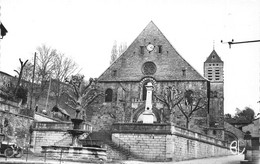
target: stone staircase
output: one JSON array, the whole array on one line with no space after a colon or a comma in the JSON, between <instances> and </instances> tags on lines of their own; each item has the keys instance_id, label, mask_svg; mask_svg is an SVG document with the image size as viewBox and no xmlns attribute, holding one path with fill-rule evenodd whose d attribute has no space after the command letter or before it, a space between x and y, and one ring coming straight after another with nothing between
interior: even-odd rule
<instances>
[{"instance_id":1,"label":"stone staircase","mask_svg":"<svg viewBox=\"0 0 260 164\"><path fill-rule=\"evenodd\" d=\"M65 134L67 135L62 139L54 143L55 146L71 146L72 142L72 139L70 135L69 134Z\"/></svg>"},{"instance_id":2,"label":"stone staircase","mask_svg":"<svg viewBox=\"0 0 260 164\"><path fill-rule=\"evenodd\" d=\"M107 148L107 157L111 159L123 160L132 159L142 159L141 157L132 152L131 151L131 146L119 139L120 138L113 137L113 141L112 142L111 135L97 132L95 132L91 134L90 135L86 140L82 140L83 146L93 146L102 147L106 146Z\"/></svg>"}]
</instances>

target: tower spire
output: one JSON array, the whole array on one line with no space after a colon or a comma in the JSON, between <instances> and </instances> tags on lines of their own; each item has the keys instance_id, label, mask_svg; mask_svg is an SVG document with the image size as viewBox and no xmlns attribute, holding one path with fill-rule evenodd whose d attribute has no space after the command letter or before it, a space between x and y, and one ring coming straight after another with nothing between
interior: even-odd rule
<instances>
[{"instance_id":1,"label":"tower spire","mask_svg":"<svg viewBox=\"0 0 260 164\"><path fill-rule=\"evenodd\" d=\"M215 50L215 40L213 40L213 50Z\"/></svg>"}]
</instances>

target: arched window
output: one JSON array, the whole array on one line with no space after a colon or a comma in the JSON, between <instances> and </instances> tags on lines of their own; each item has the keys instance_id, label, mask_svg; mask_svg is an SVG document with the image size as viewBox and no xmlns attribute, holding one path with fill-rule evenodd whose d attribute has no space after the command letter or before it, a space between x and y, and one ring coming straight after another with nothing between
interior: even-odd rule
<instances>
[{"instance_id":1,"label":"arched window","mask_svg":"<svg viewBox=\"0 0 260 164\"><path fill-rule=\"evenodd\" d=\"M112 102L113 90L109 88L105 91L105 102Z\"/></svg>"}]
</instances>

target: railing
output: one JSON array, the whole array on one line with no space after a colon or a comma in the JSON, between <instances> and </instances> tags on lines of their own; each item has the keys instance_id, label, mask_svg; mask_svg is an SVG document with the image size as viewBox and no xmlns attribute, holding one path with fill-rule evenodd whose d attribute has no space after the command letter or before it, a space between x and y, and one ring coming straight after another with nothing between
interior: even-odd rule
<instances>
[{"instance_id":1,"label":"railing","mask_svg":"<svg viewBox=\"0 0 260 164\"><path fill-rule=\"evenodd\" d=\"M65 131L71 129L73 129L73 124L70 122L36 122L33 127L35 131L36 130L56 130ZM80 128L80 129L90 132L92 131L92 129L91 125L87 124L88 123L83 123Z\"/></svg>"},{"instance_id":2,"label":"railing","mask_svg":"<svg viewBox=\"0 0 260 164\"><path fill-rule=\"evenodd\" d=\"M119 132L120 133L154 133L152 134L156 133L169 134L171 133L171 125L169 124L155 124L157 123L151 124L133 123L114 123L112 127L112 132L115 133Z\"/></svg>"}]
</instances>

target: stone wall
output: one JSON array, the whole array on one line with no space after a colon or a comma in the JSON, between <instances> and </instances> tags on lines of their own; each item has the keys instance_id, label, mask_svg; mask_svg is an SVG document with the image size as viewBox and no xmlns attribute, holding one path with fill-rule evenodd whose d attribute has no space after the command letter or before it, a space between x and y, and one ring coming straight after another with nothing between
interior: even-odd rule
<instances>
[{"instance_id":1,"label":"stone wall","mask_svg":"<svg viewBox=\"0 0 260 164\"><path fill-rule=\"evenodd\" d=\"M227 141L229 143L233 142L234 140L238 140L243 141L244 139L245 132L244 132L230 124L226 122L224 122L225 134L225 141Z\"/></svg>"},{"instance_id":2,"label":"stone wall","mask_svg":"<svg viewBox=\"0 0 260 164\"><path fill-rule=\"evenodd\" d=\"M1 98L0 106L0 133L3 133L6 137L5 139L10 142L17 143L18 145L23 147L28 146L30 138L30 127L33 123L33 119L34 118L19 114L20 108L18 107L16 102L7 101L3 102L1 100L2 100Z\"/></svg>"},{"instance_id":3,"label":"stone wall","mask_svg":"<svg viewBox=\"0 0 260 164\"><path fill-rule=\"evenodd\" d=\"M136 124L131 128L127 125L120 124L120 128L117 124L117 127L113 129L112 139L115 143L119 139L126 144L131 145L130 152L136 157L142 159L156 161L178 161L196 158L202 158L220 156L225 155L229 155L230 153L229 149L227 148L227 144L223 141L198 133L168 124L159 125L147 124Z\"/></svg>"}]
</instances>

